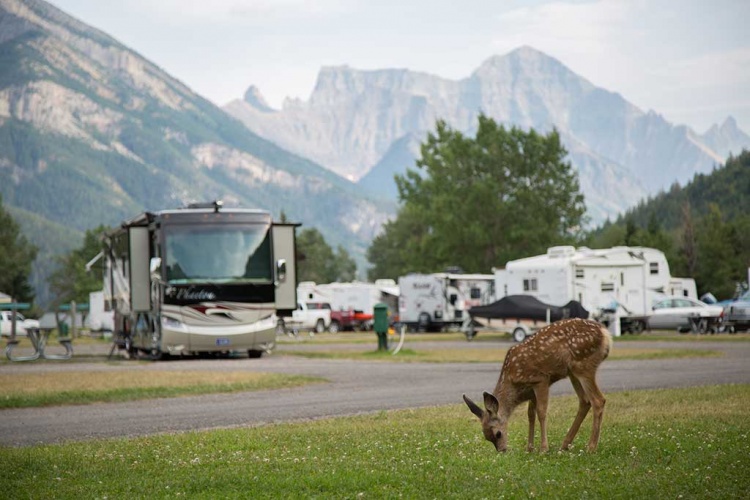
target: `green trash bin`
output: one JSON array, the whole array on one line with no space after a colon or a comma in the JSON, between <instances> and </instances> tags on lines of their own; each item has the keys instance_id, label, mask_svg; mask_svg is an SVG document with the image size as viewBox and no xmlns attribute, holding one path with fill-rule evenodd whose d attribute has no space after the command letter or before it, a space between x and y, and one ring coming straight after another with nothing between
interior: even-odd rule
<instances>
[{"instance_id":1,"label":"green trash bin","mask_svg":"<svg viewBox=\"0 0 750 500\"><path fill-rule=\"evenodd\" d=\"M387 341L388 327L389 327L388 320L388 308L386 304L382 303L378 303L374 305L373 324L373 328L378 338L378 350L388 351Z\"/></svg>"}]
</instances>

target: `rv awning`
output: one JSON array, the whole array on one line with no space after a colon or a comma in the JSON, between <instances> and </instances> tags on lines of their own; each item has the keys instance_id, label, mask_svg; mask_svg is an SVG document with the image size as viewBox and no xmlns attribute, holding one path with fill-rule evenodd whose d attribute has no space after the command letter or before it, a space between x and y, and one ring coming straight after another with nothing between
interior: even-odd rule
<instances>
[{"instance_id":1,"label":"rv awning","mask_svg":"<svg viewBox=\"0 0 750 500\"><path fill-rule=\"evenodd\" d=\"M469 311L469 316L490 319L527 319L545 321L547 317L547 310L550 309L550 320L555 321L565 318L588 318L589 313L578 301L571 301L560 307L543 303L535 297L528 295L510 295L496 302L483 306L472 307Z\"/></svg>"}]
</instances>

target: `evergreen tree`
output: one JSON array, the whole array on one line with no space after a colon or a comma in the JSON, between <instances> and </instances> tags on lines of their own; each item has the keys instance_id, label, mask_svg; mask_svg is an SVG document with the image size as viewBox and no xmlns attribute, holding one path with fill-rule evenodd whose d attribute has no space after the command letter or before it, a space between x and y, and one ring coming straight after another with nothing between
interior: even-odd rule
<instances>
[{"instance_id":1,"label":"evergreen tree","mask_svg":"<svg viewBox=\"0 0 750 500\"><path fill-rule=\"evenodd\" d=\"M50 289L54 297L55 305L65 304L74 301L78 303L88 303L90 293L101 290L103 286L102 266L93 266L90 271L86 272L86 264L96 256L102 249L101 237L110 228L101 225L96 228L86 232L82 246L65 255L57 257L58 266L50 278Z\"/></svg>"},{"instance_id":2,"label":"evergreen tree","mask_svg":"<svg viewBox=\"0 0 750 500\"><path fill-rule=\"evenodd\" d=\"M297 238L297 250L300 257L298 265L298 281L313 281L317 283L345 282L353 280L356 274L356 264L349 254L343 247L339 246L335 253L319 231L314 228L309 228L300 232Z\"/></svg>"},{"instance_id":3,"label":"evergreen tree","mask_svg":"<svg viewBox=\"0 0 750 500\"><path fill-rule=\"evenodd\" d=\"M2 196L0 196L0 291L10 296L17 302L32 302L34 298L34 293L29 281L32 266L37 254L37 248L29 242L21 232L18 224L3 207Z\"/></svg>"}]
</instances>

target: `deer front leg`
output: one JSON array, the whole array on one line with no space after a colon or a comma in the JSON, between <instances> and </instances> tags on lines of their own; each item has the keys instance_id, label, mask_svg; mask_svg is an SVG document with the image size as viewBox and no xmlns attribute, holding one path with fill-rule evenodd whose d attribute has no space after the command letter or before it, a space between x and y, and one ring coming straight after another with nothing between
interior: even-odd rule
<instances>
[{"instance_id":1,"label":"deer front leg","mask_svg":"<svg viewBox=\"0 0 750 500\"><path fill-rule=\"evenodd\" d=\"M529 429L527 449L528 452L532 452L534 448L535 427L536 411L536 407L534 399L530 399L528 406L528 413Z\"/></svg>"},{"instance_id":2,"label":"deer front leg","mask_svg":"<svg viewBox=\"0 0 750 500\"><path fill-rule=\"evenodd\" d=\"M545 382L536 385L534 388L536 412L539 420L540 426L541 441L540 448L540 452L547 452L549 448L548 443L546 429L546 416L549 393L549 384Z\"/></svg>"},{"instance_id":3,"label":"deer front leg","mask_svg":"<svg viewBox=\"0 0 750 500\"><path fill-rule=\"evenodd\" d=\"M581 385L581 382L571 373L569 377L579 399L579 409L574 421L569 430L561 446L561 450L567 450L577 434L583 421L592 405L588 402L586 394Z\"/></svg>"}]
</instances>

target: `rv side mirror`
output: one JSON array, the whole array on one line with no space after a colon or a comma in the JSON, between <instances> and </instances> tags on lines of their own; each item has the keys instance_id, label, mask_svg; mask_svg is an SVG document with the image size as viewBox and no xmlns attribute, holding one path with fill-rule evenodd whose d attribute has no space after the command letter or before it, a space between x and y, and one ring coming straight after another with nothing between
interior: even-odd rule
<instances>
[{"instance_id":1,"label":"rv side mirror","mask_svg":"<svg viewBox=\"0 0 750 500\"><path fill-rule=\"evenodd\" d=\"M155 257L150 259L150 273L152 281L159 281L161 278L160 273L161 275L161 265L162 261L160 257Z\"/></svg>"},{"instance_id":2,"label":"rv side mirror","mask_svg":"<svg viewBox=\"0 0 750 500\"><path fill-rule=\"evenodd\" d=\"M277 283L285 282L286 278L287 270L287 264L285 259L278 259L276 265Z\"/></svg>"}]
</instances>

